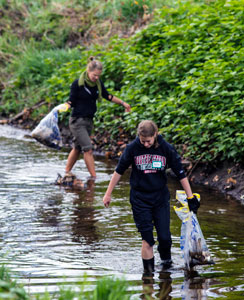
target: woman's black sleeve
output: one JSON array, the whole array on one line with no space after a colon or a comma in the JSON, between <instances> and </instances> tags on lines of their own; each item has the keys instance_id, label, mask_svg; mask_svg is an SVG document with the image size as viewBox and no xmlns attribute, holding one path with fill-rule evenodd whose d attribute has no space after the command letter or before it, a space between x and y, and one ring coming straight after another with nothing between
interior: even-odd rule
<instances>
[{"instance_id":1,"label":"woman's black sleeve","mask_svg":"<svg viewBox=\"0 0 244 300\"><path fill-rule=\"evenodd\" d=\"M102 97L107 100L110 101L112 100L113 96L113 95L108 92L104 85L102 81L100 79L102 90Z\"/></svg>"},{"instance_id":2,"label":"woman's black sleeve","mask_svg":"<svg viewBox=\"0 0 244 300\"><path fill-rule=\"evenodd\" d=\"M115 170L118 174L122 175L125 171L125 170L129 168L129 167L132 163L133 157L130 150L130 147L127 146L124 151L122 155L119 160L119 162Z\"/></svg>"},{"instance_id":3,"label":"woman's black sleeve","mask_svg":"<svg viewBox=\"0 0 244 300\"><path fill-rule=\"evenodd\" d=\"M77 99L78 95L78 88L79 90L78 84L78 80L75 80L72 84L70 88L69 101L71 105L71 107L74 107L76 104Z\"/></svg>"},{"instance_id":4,"label":"woman's black sleeve","mask_svg":"<svg viewBox=\"0 0 244 300\"><path fill-rule=\"evenodd\" d=\"M174 147L170 144L166 142L167 152L168 153L167 156L168 167L170 167L177 177L180 180L186 177L186 175L181 162L181 158Z\"/></svg>"}]
</instances>

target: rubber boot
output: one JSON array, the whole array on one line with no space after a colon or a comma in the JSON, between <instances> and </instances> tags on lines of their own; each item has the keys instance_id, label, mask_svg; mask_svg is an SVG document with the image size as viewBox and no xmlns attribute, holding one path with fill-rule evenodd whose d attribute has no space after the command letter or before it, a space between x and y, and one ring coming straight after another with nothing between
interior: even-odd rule
<instances>
[{"instance_id":1,"label":"rubber boot","mask_svg":"<svg viewBox=\"0 0 244 300\"><path fill-rule=\"evenodd\" d=\"M157 249L160 255L161 260L166 260L171 259L171 247L165 248L159 246L161 245L158 245Z\"/></svg>"},{"instance_id":2,"label":"rubber boot","mask_svg":"<svg viewBox=\"0 0 244 300\"><path fill-rule=\"evenodd\" d=\"M169 269L172 265L173 263L171 259L166 259L168 260L162 260L161 265L162 266L164 270Z\"/></svg>"},{"instance_id":3,"label":"rubber boot","mask_svg":"<svg viewBox=\"0 0 244 300\"><path fill-rule=\"evenodd\" d=\"M163 269L167 269L171 267L172 266L171 253L171 248L162 248L159 246L158 245L158 249L160 256L160 257L162 261L161 266L162 264Z\"/></svg>"},{"instance_id":4,"label":"rubber boot","mask_svg":"<svg viewBox=\"0 0 244 300\"><path fill-rule=\"evenodd\" d=\"M143 263L144 270L144 274L147 273L145 274L149 274L148 275L153 273L154 271L154 257L150 259L142 259Z\"/></svg>"}]
</instances>

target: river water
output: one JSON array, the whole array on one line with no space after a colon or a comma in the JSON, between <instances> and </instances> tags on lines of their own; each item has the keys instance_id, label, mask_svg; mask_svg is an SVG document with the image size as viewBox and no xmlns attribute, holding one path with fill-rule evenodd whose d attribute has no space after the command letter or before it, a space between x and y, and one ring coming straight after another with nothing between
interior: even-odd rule
<instances>
[{"instance_id":1,"label":"river water","mask_svg":"<svg viewBox=\"0 0 244 300\"><path fill-rule=\"evenodd\" d=\"M201 206L199 210L198 219L215 265L196 267L196 274L190 276L184 272L179 243L181 222L172 209L171 214L171 229L173 241L172 253L174 265L168 272L160 270L160 260L155 247L156 272L152 278L142 278L142 265L140 255L141 240L134 224L128 199L129 195L128 171L122 178L114 192L111 206L107 209L103 207L102 198L116 163L96 156L96 168L98 177L96 183L87 181L87 189L83 191L68 190L54 184L58 173L63 174L68 153L64 151L57 151L50 149L27 137L29 133L6 125L0 127L0 226L0 262L4 264L17 275L18 281L24 284L27 291L32 294L57 291L59 283L71 285L81 280L86 273L89 290L93 288L99 278L106 275L124 278L130 283L129 292L133 299L146 299L146 295L154 299L244 299L244 207L233 199L200 186L193 186L193 190L201 195ZM89 176L82 159L76 165L73 171L80 178L86 181ZM172 202L171 208L175 203L175 191L181 187L175 180L169 179Z\"/></svg>"}]
</instances>

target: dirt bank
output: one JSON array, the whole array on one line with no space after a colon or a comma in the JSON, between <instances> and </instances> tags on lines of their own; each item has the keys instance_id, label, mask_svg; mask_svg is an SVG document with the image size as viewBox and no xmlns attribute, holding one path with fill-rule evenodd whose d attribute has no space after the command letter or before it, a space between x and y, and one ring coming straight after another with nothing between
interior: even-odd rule
<instances>
[{"instance_id":1,"label":"dirt bank","mask_svg":"<svg viewBox=\"0 0 244 300\"><path fill-rule=\"evenodd\" d=\"M190 179L193 183L204 185L217 190L227 195L230 195L237 200L244 204L244 168L240 164L236 164L229 162L225 162L214 168L210 168L204 165L200 165L191 173Z\"/></svg>"}]
</instances>

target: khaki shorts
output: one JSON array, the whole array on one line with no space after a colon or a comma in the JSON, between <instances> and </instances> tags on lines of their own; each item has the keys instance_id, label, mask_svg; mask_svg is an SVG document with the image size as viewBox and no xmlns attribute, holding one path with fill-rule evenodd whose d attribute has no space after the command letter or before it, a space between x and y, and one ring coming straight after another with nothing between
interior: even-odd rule
<instances>
[{"instance_id":1,"label":"khaki shorts","mask_svg":"<svg viewBox=\"0 0 244 300\"><path fill-rule=\"evenodd\" d=\"M93 129L93 120L90 118L74 117L70 117L69 122L69 127L73 136L74 147L80 150L81 151L85 151L85 152L93 148L92 146L90 137Z\"/></svg>"}]
</instances>

